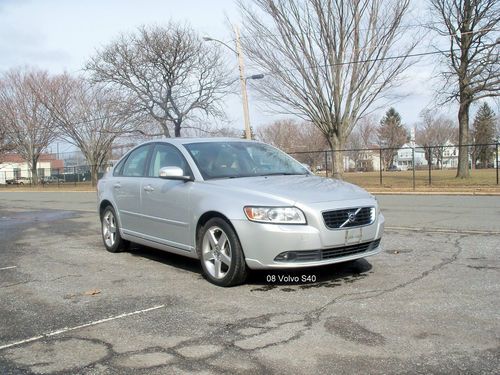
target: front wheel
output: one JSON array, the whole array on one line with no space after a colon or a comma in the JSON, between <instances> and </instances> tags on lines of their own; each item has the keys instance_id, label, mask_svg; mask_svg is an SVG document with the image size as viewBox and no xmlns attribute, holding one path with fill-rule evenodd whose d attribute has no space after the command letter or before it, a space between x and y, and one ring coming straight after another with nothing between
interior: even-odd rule
<instances>
[{"instance_id":1,"label":"front wheel","mask_svg":"<svg viewBox=\"0 0 500 375\"><path fill-rule=\"evenodd\" d=\"M243 252L240 242L234 230L225 220L216 217L209 220L201 229L198 239L197 245L202 267L205 275L209 281L216 285L226 287L238 285L245 281L247 274L247 270Z\"/></svg>"},{"instance_id":2,"label":"front wheel","mask_svg":"<svg viewBox=\"0 0 500 375\"><path fill-rule=\"evenodd\" d=\"M129 243L128 241L122 239L120 234L118 222L116 218L116 213L112 206L107 206L104 210L101 217L102 232L102 236L105 247L107 251L114 253L119 252L124 250L128 247Z\"/></svg>"}]
</instances>

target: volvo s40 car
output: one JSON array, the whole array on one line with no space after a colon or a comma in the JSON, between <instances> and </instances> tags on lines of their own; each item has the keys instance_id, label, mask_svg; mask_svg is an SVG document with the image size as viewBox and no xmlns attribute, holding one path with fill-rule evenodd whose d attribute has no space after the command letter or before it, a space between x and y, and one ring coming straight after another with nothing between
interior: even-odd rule
<instances>
[{"instance_id":1,"label":"volvo s40 car","mask_svg":"<svg viewBox=\"0 0 500 375\"><path fill-rule=\"evenodd\" d=\"M260 142L235 139L182 139L178 138L145 143L131 150L98 183L99 212L102 224L102 236L106 249L111 252L123 250L132 242L200 259L204 274L209 281L219 286L231 286L244 282L248 269L279 269L317 266L353 260L378 253L384 226L384 218L374 197L360 187L338 180L316 176L293 158L273 147Z\"/></svg>"}]
</instances>

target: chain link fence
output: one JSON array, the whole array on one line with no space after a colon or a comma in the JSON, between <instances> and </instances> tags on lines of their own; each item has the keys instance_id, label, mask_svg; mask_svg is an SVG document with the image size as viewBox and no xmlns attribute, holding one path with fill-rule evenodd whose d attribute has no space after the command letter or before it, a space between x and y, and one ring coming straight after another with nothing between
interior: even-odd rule
<instances>
[{"instance_id":1,"label":"chain link fence","mask_svg":"<svg viewBox=\"0 0 500 375\"><path fill-rule=\"evenodd\" d=\"M471 179L457 179L458 157L459 146L451 144L430 146L420 146L396 148L382 148L344 149L335 152L342 153L344 180L366 187L380 187L409 188L416 189L416 187L486 187L499 185L499 158L500 146L498 142L491 144L470 144L462 147L467 147ZM328 177L332 176L334 168L333 161L339 159L332 157L332 150L323 150L319 151L311 151L289 152L289 154L302 163L306 164L314 173Z\"/></svg>"},{"instance_id":2,"label":"chain link fence","mask_svg":"<svg viewBox=\"0 0 500 375\"><path fill-rule=\"evenodd\" d=\"M499 143L493 144L475 144L467 145L471 178L467 179L457 179L458 145L421 146L396 148L381 148L347 149L336 151L342 153L343 167L345 180L367 188L394 188L415 189L419 187L493 187L499 185ZM75 185L91 185L93 167L86 163L82 154L77 152L54 155L55 160L63 160L64 168L52 168L46 164L39 168L37 186L48 187ZM31 172L26 163L0 163L0 187L26 187L35 185ZM307 165L317 175L332 177L333 168L332 150L289 152L289 154L302 163ZM97 168L97 179L101 178L130 147L126 147L112 154L113 159Z\"/></svg>"},{"instance_id":3,"label":"chain link fence","mask_svg":"<svg viewBox=\"0 0 500 375\"><path fill-rule=\"evenodd\" d=\"M43 154L39 161L37 171L37 179L36 184L33 178L33 174L27 163L22 161L18 156L12 157L0 157L0 188L5 187L31 187L36 186L44 188L49 187L74 185L79 186L91 185L92 180L93 166L87 162L85 157L81 151L72 151L70 152L55 152ZM108 162L96 167L96 178L99 179L129 150L136 145L132 143L126 144L115 145L109 152Z\"/></svg>"},{"instance_id":4,"label":"chain link fence","mask_svg":"<svg viewBox=\"0 0 500 375\"><path fill-rule=\"evenodd\" d=\"M37 172L37 184L33 179L31 170L27 167L21 168L16 168L0 171L0 187L11 187L15 186L22 187L34 186L49 187L59 186L91 184L92 178L92 166L87 164L60 168L39 168ZM107 170L108 170L114 165L111 163L107 163L97 168L97 179L101 178Z\"/></svg>"}]
</instances>

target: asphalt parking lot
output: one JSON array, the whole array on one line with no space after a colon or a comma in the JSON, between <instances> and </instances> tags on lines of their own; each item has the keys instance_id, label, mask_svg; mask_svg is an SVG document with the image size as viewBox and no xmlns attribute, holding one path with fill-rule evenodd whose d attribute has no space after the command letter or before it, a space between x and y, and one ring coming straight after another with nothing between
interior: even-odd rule
<instances>
[{"instance_id":1,"label":"asphalt parking lot","mask_svg":"<svg viewBox=\"0 0 500 375\"><path fill-rule=\"evenodd\" d=\"M293 272L261 272L252 274L247 284L227 289L216 287L204 280L198 262L143 247L135 247L126 253L110 254L104 250L99 233L95 193L2 193L0 197L0 374L49 373L114 374L237 374L275 373L302 374L390 374L394 373L487 374L500 373L500 256L500 198L464 196L382 196L378 199L387 219L382 254L348 264ZM314 276L315 282L267 282L272 275L281 280L289 276Z\"/></svg>"}]
</instances>

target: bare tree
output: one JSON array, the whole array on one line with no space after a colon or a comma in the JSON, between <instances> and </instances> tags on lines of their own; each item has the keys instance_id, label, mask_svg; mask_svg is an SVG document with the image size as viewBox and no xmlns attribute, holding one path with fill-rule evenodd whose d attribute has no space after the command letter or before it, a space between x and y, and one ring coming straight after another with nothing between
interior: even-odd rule
<instances>
[{"instance_id":1,"label":"bare tree","mask_svg":"<svg viewBox=\"0 0 500 375\"><path fill-rule=\"evenodd\" d=\"M347 139L347 144L348 154L350 158L354 163L357 169L367 154L367 150L373 148L377 141L377 128L373 116L366 116L359 121L357 125L350 134Z\"/></svg>"},{"instance_id":2,"label":"bare tree","mask_svg":"<svg viewBox=\"0 0 500 375\"><path fill-rule=\"evenodd\" d=\"M402 72L411 64L408 56L415 44L403 46L399 28L409 6L409 0L362 0L354 1L332 0L254 0L247 6L240 0L240 8L243 14L245 30L243 41L247 55L267 72L266 79L255 86L265 99L282 112L299 116L317 126L326 137L334 156L334 177L341 177L343 171L342 154L336 151L344 148L348 136L360 118L375 109L375 103L389 94L389 90L397 84Z\"/></svg>"},{"instance_id":3,"label":"bare tree","mask_svg":"<svg viewBox=\"0 0 500 375\"><path fill-rule=\"evenodd\" d=\"M197 124L192 124L184 127L184 136L191 137L220 137L241 138L241 130L227 126L223 126L226 124L206 123L201 122Z\"/></svg>"},{"instance_id":4,"label":"bare tree","mask_svg":"<svg viewBox=\"0 0 500 375\"><path fill-rule=\"evenodd\" d=\"M408 136L407 132L401 121L401 118L399 114L394 108L390 108L380 122L380 125L377 130L379 144L382 149L382 156L383 162L386 169L393 165L395 155L397 154L397 150L403 146L407 140Z\"/></svg>"},{"instance_id":5,"label":"bare tree","mask_svg":"<svg viewBox=\"0 0 500 375\"><path fill-rule=\"evenodd\" d=\"M438 22L431 24L430 28L439 34L449 38L449 50L442 52L448 68L442 72L444 83L441 93L445 97L445 101L457 100L459 104L458 118L459 126L459 153L457 177L462 178L469 177L468 149L469 131L469 115L470 105L475 101L487 97L500 96L500 84L499 43L497 29L500 18L500 8L497 0L429 0L435 18Z\"/></svg>"},{"instance_id":6,"label":"bare tree","mask_svg":"<svg viewBox=\"0 0 500 375\"><path fill-rule=\"evenodd\" d=\"M291 119L276 120L272 123L259 127L256 132L256 135L259 140L272 145L286 152L300 151L301 146L299 141L298 132L299 123Z\"/></svg>"},{"instance_id":7,"label":"bare tree","mask_svg":"<svg viewBox=\"0 0 500 375\"><path fill-rule=\"evenodd\" d=\"M354 168L357 168L363 155L362 148L363 150L363 139L360 132L355 128L350 134L347 139L346 147L349 151L347 153L350 159L354 164Z\"/></svg>"},{"instance_id":8,"label":"bare tree","mask_svg":"<svg viewBox=\"0 0 500 375\"><path fill-rule=\"evenodd\" d=\"M110 84L126 92L136 103L133 111L145 113L159 125L166 137L170 137L170 128L173 124L175 137L179 137L185 121L201 115L220 117L224 114L219 102L227 92L230 83L227 79L221 52L216 45L204 43L191 28L170 23L165 27L142 27L134 34L124 35L100 51L87 63L86 68L92 75L92 81Z\"/></svg>"},{"instance_id":9,"label":"bare tree","mask_svg":"<svg viewBox=\"0 0 500 375\"><path fill-rule=\"evenodd\" d=\"M443 157L445 146L447 142L454 142L457 130L452 120L441 115L437 116L430 110L423 110L420 115L423 120L417 125L416 142L425 148L425 156L428 163L432 164L433 157L436 159L437 168L442 168Z\"/></svg>"},{"instance_id":10,"label":"bare tree","mask_svg":"<svg viewBox=\"0 0 500 375\"><path fill-rule=\"evenodd\" d=\"M37 164L42 153L57 136L54 120L37 93L46 93L51 83L51 79L46 71L24 69L15 69L3 74L0 79L0 115L8 137L17 152L28 164L31 174L32 184L38 184Z\"/></svg>"},{"instance_id":11,"label":"bare tree","mask_svg":"<svg viewBox=\"0 0 500 375\"><path fill-rule=\"evenodd\" d=\"M1 116L0 118L0 163L3 155L7 152L11 151L14 147L8 135L8 132L5 124L5 120L2 120Z\"/></svg>"},{"instance_id":12,"label":"bare tree","mask_svg":"<svg viewBox=\"0 0 500 375\"><path fill-rule=\"evenodd\" d=\"M377 137L376 121L372 115L362 118L358 123L356 129L357 133L359 133L361 140L363 148L370 148L376 143Z\"/></svg>"},{"instance_id":13,"label":"bare tree","mask_svg":"<svg viewBox=\"0 0 500 375\"><path fill-rule=\"evenodd\" d=\"M278 120L270 124L259 127L256 132L257 139L277 147L286 152L292 153L296 159L311 166L322 164L324 157L324 151L328 146L326 139L320 130L311 123L302 122L298 122L292 119Z\"/></svg>"},{"instance_id":14,"label":"bare tree","mask_svg":"<svg viewBox=\"0 0 500 375\"><path fill-rule=\"evenodd\" d=\"M46 103L61 130L61 137L69 143L74 145L80 149L91 169L91 182L94 187L97 182L98 172L111 156L112 144L119 137L134 131L138 121L135 117L130 115L130 111L123 111L124 100L114 89L100 85L91 85L82 79L75 79L63 74L54 80Z\"/></svg>"}]
</instances>

